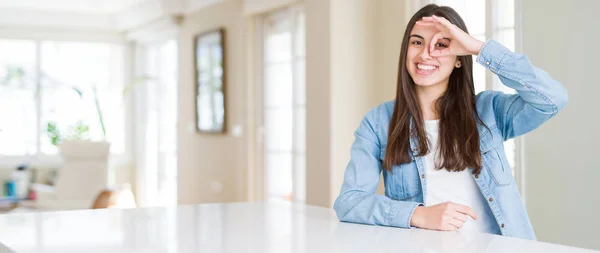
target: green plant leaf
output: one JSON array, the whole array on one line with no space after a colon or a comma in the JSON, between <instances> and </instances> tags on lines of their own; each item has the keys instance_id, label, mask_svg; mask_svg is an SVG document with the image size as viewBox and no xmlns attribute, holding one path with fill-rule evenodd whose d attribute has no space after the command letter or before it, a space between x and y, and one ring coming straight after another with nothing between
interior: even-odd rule
<instances>
[{"instance_id":1,"label":"green plant leaf","mask_svg":"<svg viewBox=\"0 0 600 253\"><path fill-rule=\"evenodd\" d=\"M78 94L80 98L83 98L83 93L80 89L76 87L72 87L72 91L73 90Z\"/></svg>"},{"instance_id":2,"label":"green plant leaf","mask_svg":"<svg viewBox=\"0 0 600 253\"><path fill-rule=\"evenodd\" d=\"M51 121L47 123L46 131L52 145L57 146L61 143L62 139L61 134L55 122Z\"/></svg>"},{"instance_id":3,"label":"green plant leaf","mask_svg":"<svg viewBox=\"0 0 600 253\"><path fill-rule=\"evenodd\" d=\"M107 137L106 132L105 123L104 125L103 115L101 110L97 92L95 83L92 85L92 89L94 96L94 100L97 112L98 117L99 119L103 134L104 139L105 138Z\"/></svg>"}]
</instances>

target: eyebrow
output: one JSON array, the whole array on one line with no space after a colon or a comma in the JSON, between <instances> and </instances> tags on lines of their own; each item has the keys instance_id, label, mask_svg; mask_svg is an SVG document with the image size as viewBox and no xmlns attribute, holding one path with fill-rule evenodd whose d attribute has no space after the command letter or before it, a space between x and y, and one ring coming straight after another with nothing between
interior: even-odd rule
<instances>
[{"instance_id":1,"label":"eyebrow","mask_svg":"<svg viewBox=\"0 0 600 253\"><path fill-rule=\"evenodd\" d=\"M424 37L420 36L422 35L415 34L413 34L409 36L409 38L412 37L420 38L420 39L424 40ZM441 39L449 40L449 41L452 39L445 37Z\"/></svg>"},{"instance_id":2,"label":"eyebrow","mask_svg":"<svg viewBox=\"0 0 600 253\"><path fill-rule=\"evenodd\" d=\"M424 40L424 39L421 35L415 34L413 34L409 36L409 38L412 37L416 37Z\"/></svg>"}]
</instances>

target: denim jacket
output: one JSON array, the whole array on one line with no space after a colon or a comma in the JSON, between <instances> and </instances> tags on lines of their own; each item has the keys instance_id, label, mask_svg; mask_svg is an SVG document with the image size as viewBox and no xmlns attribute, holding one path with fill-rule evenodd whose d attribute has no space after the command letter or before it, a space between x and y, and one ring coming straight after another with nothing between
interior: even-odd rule
<instances>
[{"instance_id":1,"label":"denim jacket","mask_svg":"<svg viewBox=\"0 0 600 253\"><path fill-rule=\"evenodd\" d=\"M494 40L488 40L481 49L476 61L497 75L503 84L517 91L517 94L506 94L495 91L486 91L479 93L476 97L477 112L490 131L484 125L478 125L482 163L481 173L472 177L484 197L497 224L497 233L508 236L535 240L535 235L523 202L521 198L506 157L503 142L507 140L534 130L552 117L566 105L568 98L567 91L558 81L554 80L544 71L533 66L525 56L512 52ZM351 158L347 166L341 191L334 204L334 208L340 221L366 224L410 228L410 220L417 206L425 205L424 198L427 188L427 178L424 165L424 157L415 156L418 152L418 141L414 138L410 140L412 162L393 166L393 173L382 169L382 163L385 156L389 125L394 106L394 100L382 104L368 112L355 132L355 140L351 148ZM376 193L382 171L385 185L385 196Z\"/></svg>"}]
</instances>

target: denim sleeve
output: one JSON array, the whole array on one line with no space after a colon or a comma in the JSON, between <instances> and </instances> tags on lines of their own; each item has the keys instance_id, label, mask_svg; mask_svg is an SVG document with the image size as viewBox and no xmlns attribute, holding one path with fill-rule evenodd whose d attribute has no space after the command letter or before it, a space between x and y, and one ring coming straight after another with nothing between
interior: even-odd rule
<instances>
[{"instance_id":1,"label":"denim sleeve","mask_svg":"<svg viewBox=\"0 0 600 253\"><path fill-rule=\"evenodd\" d=\"M416 208L421 203L400 201L393 200L383 195L375 194L380 180L380 174L382 170L382 165L380 159L380 147L376 132L378 121L376 120L378 111L377 108L369 113L362 121L359 127L355 132L355 140L351 148L351 157L346 169L343 183L340 194L334 204L334 208L340 221L374 225L390 226L406 228L410 228L410 221Z\"/></svg>"},{"instance_id":2,"label":"denim sleeve","mask_svg":"<svg viewBox=\"0 0 600 253\"><path fill-rule=\"evenodd\" d=\"M548 73L532 65L526 56L512 52L494 40L488 40L480 51L476 61L497 75L503 84L517 91L517 94L506 94L498 92L494 93L493 104L497 124L502 133L505 140L524 134L535 129L552 117L565 106L568 100L567 89L557 81L551 78Z\"/></svg>"}]
</instances>

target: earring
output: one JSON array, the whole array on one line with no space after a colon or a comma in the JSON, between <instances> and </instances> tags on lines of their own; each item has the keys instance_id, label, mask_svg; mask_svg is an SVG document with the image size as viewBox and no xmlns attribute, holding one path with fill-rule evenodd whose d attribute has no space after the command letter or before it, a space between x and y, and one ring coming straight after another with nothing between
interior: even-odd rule
<instances>
[{"instance_id":1,"label":"earring","mask_svg":"<svg viewBox=\"0 0 600 253\"><path fill-rule=\"evenodd\" d=\"M457 61L457 63L455 65L456 68L460 68L462 65L460 61Z\"/></svg>"}]
</instances>

